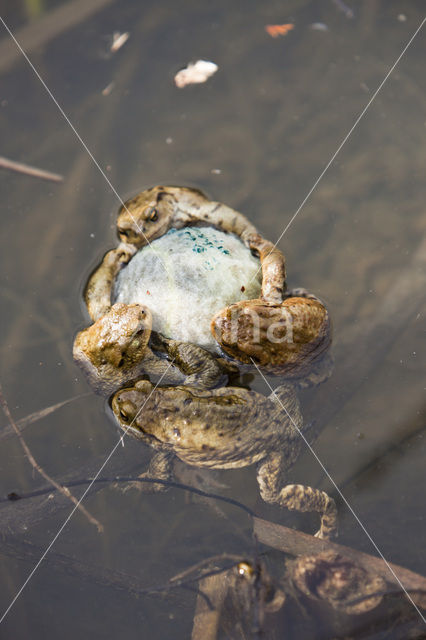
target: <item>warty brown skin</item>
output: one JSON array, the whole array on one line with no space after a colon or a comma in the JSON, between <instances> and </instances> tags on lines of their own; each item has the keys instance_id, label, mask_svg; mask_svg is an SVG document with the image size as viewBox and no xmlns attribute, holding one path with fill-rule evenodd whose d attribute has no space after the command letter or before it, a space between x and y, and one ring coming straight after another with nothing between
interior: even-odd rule
<instances>
[{"instance_id":1,"label":"warty brown skin","mask_svg":"<svg viewBox=\"0 0 426 640\"><path fill-rule=\"evenodd\" d=\"M99 319L108 312L111 306L111 293L117 276L121 268L130 261L136 250L132 245L126 245L121 242L118 247L106 253L100 265L90 276L84 292L84 299L91 319L95 321Z\"/></svg>"},{"instance_id":2,"label":"warty brown skin","mask_svg":"<svg viewBox=\"0 0 426 640\"><path fill-rule=\"evenodd\" d=\"M261 297L268 302L281 301L285 285L285 263L283 254L270 242L264 239L244 215L221 203L209 201L200 190L183 187L158 186L141 193L129 201L120 209L117 221L118 234L122 242L134 244L138 249L150 241L163 235L171 228L178 228L201 223L238 236L244 244L259 256L262 267L263 280Z\"/></svg>"},{"instance_id":3,"label":"warty brown skin","mask_svg":"<svg viewBox=\"0 0 426 640\"><path fill-rule=\"evenodd\" d=\"M149 355L148 342L151 334L152 316L149 309L138 304L128 305L118 303L88 328L78 333L73 343L73 357L88 377L93 387L106 395L129 380L138 370L139 365Z\"/></svg>"},{"instance_id":4,"label":"warty brown skin","mask_svg":"<svg viewBox=\"0 0 426 640\"><path fill-rule=\"evenodd\" d=\"M238 302L217 313L212 320L211 326L212 332L224 351L230 356L249 365L254 362L267 371L278 373L284 369L287 377L308 375L311 365L329 348L331 339L330 323L327 311L319 300L306 297L296 297L290 296L281 303L266 305L261 299Z\"/></svg>"},{"instance_id":5,"label":"warty brown skin","mask_svg":"<svg viewBox=\"0 0 426 640\"><path fill-rule=\"evenodd\" d=\"M122 241L118 248L107 253L99 267L92 273L85 291L85 300L92 319L97 320L109 311L114 281L119 271L131 258L135 250L167 232L171 227L178 228L193 224L210 225L237 236L259 257L262 271L262 291L259 299L238 302L218 312L212 322L212 333L226 354L241 363L252 364L252 358L269 373L294 375L299 365L303 368L305 357L307 363L327 348L330 341L330 325L327 312L319 300L314 303L307 302L306 298L313 297L305 292L302 299L296 299L291 303L285 290L285 262L281 251L259 234L254 226L240 213L223 204L209 201L201 191L184 187L157 186L142 192L130 200L120 209L117 222L118 235ZM281 318L291 318L296 333L302 339L296 346L286 340L272 340L268 337ZM254 335L254 326L250 324L254 311L261 323L259 338ZM228 318L238 316L230 339Z\"/></svg>"},{"instance_id":6,"label":"warty brown skin","mask_svg":"<svg viewBox=\"0 0 426 640\"><path fill-rule=\"evenodd\" d=\"M94 390L103 395L108 395L131 380L142 375L163 379L163 383L174 384L184 383L204 388L211 388L226 383L229 368L225 362L198 346L168 339L151 331L152 323L152 315L147 307L137 304L128 305L116 302L105 314L89 327L79 332L74 340L73 351L73 358L84 372Z\"/></svg>"},{"instance_id":7,"label":"warty brown skin","mask_svg":"<svg viewBox=\"0 0 426 640\"><path fill-rule=\"evenodd\" d=\"M118 391L112 398L112 409L117 422L124 431L140 439L160 452L155 455L146 476L172 480L173 474L172 457L176 456L187 464L216 469L230 469L244 467L257 462L258 467L257 476L261 495L265 501L279 504L287 508L305 511L318 511L321 515L321 526L316 535L320 537L330 537L336 532L337 518L334 502L322 491L301 485L285 485L284 475L298 457L303 444L299 431L304 427L295 386L291 384L281 385L269 398L250 390L234 387L205 390L194 387L184 386L157 388L146 380L140 380L131 387Z\"/></svg>"},{"instance_id":8,"label":"warty brown skin","mask_svg":"<svg viewBox=\"0 0 426 640\"><path fill-rule=\"evenodd\" d=\"M300 386L302 374L308 385L310 375L316 384L330 375L326 366L309 373L303 361L311 363L328 347L330 336L328 314L320 301L303 291L285 293L284 257L271 243L263 239L243 215L219 203L211 202L198 190L175 187L155 187L136 196L119 212L118 229L122 242L118 248L107 253L99 268L90 276L85 295L86 303L94 324L77 335L74 345L74 356L96 390L107 394L143 374L157 377L167 374L162 382L181 386L153 388L152 382L140 380L128 388L117 392L112 399L113 412L121 427L157 449L146 476L166 479L172 477L174 456L196 466L227 469L258 464L257 478L263 499L291 509L318 511L321 515L320 537L329 537L336 531L336 512L334 502L324 492L301 485L285 485L284 474L298 456L302 442L297 430L303 427L294 384L283 385L276 391L278 399L235 387L217 386L226 384L229 366L198 346L175 341L151 332L151 315L148 308L138 305L111 304L111 293L117 273L138 248L174 227L196 224L211 225L239 236L244 243L259 255L262 269L262 298L237 303L218 313L213 320L214 333L226 353L240 364L252 364L252 357L268 372L279 373L286 371ZM291 320L292 341L270 339L285 336L282 320ZM236 338L231 333L228 320L233 313L236 317ZM160 491L161 485L150 485Z\"/></svg>"},{"instance_id":9,"label":"warty brown skin","mask_svg":"<svg viewBox=\"0 0 426 640\"><path fill-rule=\"evenodd\" d=\"M117 249L107 253L101 264L91 275L84 294L87 307L93 320L98 319L104 310L110 305L114 280L121 267L128 262L136 250L163 235L172 228L179 228L196 224L215 227L223 231L237 235L246 246L259 256L262 270L262 299L269 303L281 302L285 285L285 263L283 254L270 242L263 238L245 216L223 204L210 201L198 190L181 187L163 187L159 186L144 191L129 201L120 209L117 221L117 228L121 243Z\"/></svg>"}]
</instances>

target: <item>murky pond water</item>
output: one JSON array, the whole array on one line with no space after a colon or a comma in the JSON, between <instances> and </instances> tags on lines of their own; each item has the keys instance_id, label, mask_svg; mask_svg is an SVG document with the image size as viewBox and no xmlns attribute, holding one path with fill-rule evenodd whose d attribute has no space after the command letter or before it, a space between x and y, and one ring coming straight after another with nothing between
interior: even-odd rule
<instances>
[{"instance_id":1,"label":"murky pond water","mask_svg":"<svg viewBox=\"0 0 426 640\"><path fill-rule=\"evenodd\" d=\"M289 286L304 286L325 300L333 320L335 369L331 378L318 389L303 393L303 411L307 421L315 420L320 432L313 449L362 523L363 529L308 449L292 469L290 480L322 488L335 497L339 508L340 543L368 553L377 553L365 529L386 559L422 574L426 574L424 490L425 420L424 382L425 246L424 184L425 148L424 75L425 31L421 30L321 180L317 180L425 16L423 3L373 0L351 2L352 19L341 2L287 1L145 2L93 0L58 2L4 2L4 18L70 122L65 119L2 25L0 45L0 114L4 156L65 175L62 185L4 171L0 173L2 200L0 382L15 420L67 399L76 399L25 429L25 437L39 463L59 481L93 476L117 442L118 434L102 399L92 394L71 356L73 336L88 322L80 299L86 277L105 251L115 244L115 215L121 199L154 184L192 185L247 215L286 255ZM135 596L138 590L165 584L169 578L206 558L224 553L255 557L250 520L240 509L212 501L202 502L177 489L158 496L110 486L85 499L86 508L105 526L102 535L78 512L55 538L71 509L69 503L43 497L2 504L1 609L6 610L51 542L56 541L0 625L1 638L74 638L76 634L98 638L191 638L196 593L189 590ZM237 499L268 520L312 533L316 516L301 516L262 503L252 467L236 471L218 471L202 481L209 491ZM32 492L46 483L31 468L16 437L3 437L0 464L3 494ZM139 443L127 438L104 468L102 476L135 475L145 468L152 453ZM345 637L407 638L407 614L396 607L390 630L371 614L367 622L345 620ZM192 59L214 60L220 70L205 84L177 90L172 77ZM286 609L273 623L270 637L329 637L321 624L299 628ZM283 556L265 546L265 560L277 581L283 570ZM295 28L285 36L271 38L264 26L292 22ZM412 607L410 638L426 637L420 616ZM114 54L109 51L113 32L130 32L129 41ZM198 470L182 469L179 480L199 486ZM252 376L251 387L268 395L263 379Z\"/></svg>"}]
</instances>

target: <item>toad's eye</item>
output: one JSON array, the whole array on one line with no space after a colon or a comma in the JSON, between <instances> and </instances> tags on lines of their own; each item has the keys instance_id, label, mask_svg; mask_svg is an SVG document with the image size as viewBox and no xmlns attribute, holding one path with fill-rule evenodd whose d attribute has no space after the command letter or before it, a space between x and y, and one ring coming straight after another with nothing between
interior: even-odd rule
<instances>
[{"instance_id":1,"label":"toad's eye","mask_svg":"<svg viewBox=\"0 0 426 640\"><path fill-rule=\"evenodd\" d=\"M238 575L245 578L252 577L254 573L254 569L250 563L245 561L241 561L243 562L238 563L237 568Z\"/></svg>"},{"instance_id":2,"label":"toad's eye","mask_svg":"<svg viewBox=\"0 0 426 640\"><path fill-rule=\"evenodd\" d=\"M128 422L129 420L129 415L122 409L120 409L120 416L123 420L124 422Z\"/></svg>"},{"instance_id":3,"label":"toad's eye","mask_svg":"<svg viewBox=\"0 0 426 640\"><path fill-rule=\"evenodd\" d=\"M158 212L156 208L151 208L148 212L148 219L151 221L156 221L158 218Z\"/></svg>"}]
</instances>

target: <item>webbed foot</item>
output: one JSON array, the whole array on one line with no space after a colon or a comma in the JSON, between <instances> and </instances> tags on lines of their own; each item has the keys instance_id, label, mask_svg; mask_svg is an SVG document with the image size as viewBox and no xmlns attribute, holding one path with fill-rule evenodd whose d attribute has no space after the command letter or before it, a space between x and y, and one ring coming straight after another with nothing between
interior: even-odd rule
<instances>
[{"instance_id":1,"label":"webbed foot","mask_svg":"<svg viewBox=\"0 0 426 640\"><path fill-rule=\"evenodd\" d=\"M279 503L290 510L295 510L303 512L316 511L321 515L320 529L314 535L319 538L324 539L329 539L337 535L337 510L334 500L328 496L325 492L308 486L297 484L290 484L281 489L279 496Z\"/></svg>"},{"instance_id":2,"label":"webbed foot","mask_svg":"<svg viewBox=\"0 0 426 640\"><path fill-rule=\"evenodd\" d=\"M315 533L315 537L327 539L337 535L337 510L334 500L323 491L308 486L297 484L291 484L283 486L281 480L285 463L285 458L283 454L273 454L259 465L257 476L261 495L265 502L278 504L290 510L295 510L303 512L315 511L319 513L321 517L320 529Z\"/></svg>"}]
</instances>

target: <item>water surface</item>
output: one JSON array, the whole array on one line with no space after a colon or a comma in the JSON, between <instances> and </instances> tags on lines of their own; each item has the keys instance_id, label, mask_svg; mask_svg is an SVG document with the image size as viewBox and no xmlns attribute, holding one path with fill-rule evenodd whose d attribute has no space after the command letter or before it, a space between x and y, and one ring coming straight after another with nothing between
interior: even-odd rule
<instances>
[{"instance_id":1,"label":"water surface","mask_svg":"<svg viewBox=\"0 0 426 640\"><path fill-rule=\"evenodd\" d=\"M332 2L292 1L140 2L124 1L102 3L82 20L48 22L54 11L73 2L5 2L4 17L41 75L121 199L159 183L195 186L247 215L268 239L277 240L423 18L423 2L352 1L353 20ZM424 499L424 286L420 286L426 221L424 213L425 119L425 32L421 31L279 243L286 256L289 286L303 286L325 299L334 323L335 373L316 391L304 394L303 409L308 421L318 417L322 427L315 451L386 558L421 573L426 573ZM114 222L119 200L25 60L2 29L0 120L4 133L2 155L65 175L65 183L58 185L3 171L0 176L2 198L0 379L15 419L89 390L71 355L74 333L88 323L80 296L87 274L115 241ZM67 554L82 563L136 575L145 586L162 584L179 571L204 558L223 552L253 553L248 517L228 506L190 501L182 491L152 497L108 488L87 499L86 506L105 526L102 536L79 513L73 517L52 548L52 554ZM3 637L72 639L76 636L138 638L190 638L195 595L188 591L139 598L57 570L48 555L2 624ZM56 479L100 465L117 441L117 433L101 399L90 393L28 428L25 436L37 459ZM299 516L261 503L253 468L215 473L216 491L240 500L269 520L313 532L315 516ZM309 450L293 468L290 479L328 490L338 499L341 543L373 554L372 544L339 497ZM3 492L26 492L45 485L30 467L15 437L4 441L0 461ZM5 532L44 551L72 507L67 506L43 520L21 517ZM5 610L36 563L35 559L1 556L3 583L0 599ZM176 89L172 78L179 69L198 57L216 62L220 71L204 85ZM104 472L141 472L152 454L129 438ZM264 30L265 24L295 24L288 36L272 39ZM114 56L108 49L114 31L130 32L129 41ZM268 394L262 379L254 378L252 388ZM402 637L396 623L391 637ZM327 29L312 29L313 23L323 23Z\"/></svg>"}]
</instances>

